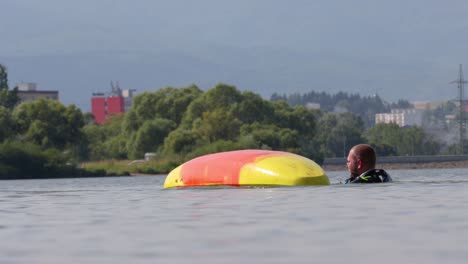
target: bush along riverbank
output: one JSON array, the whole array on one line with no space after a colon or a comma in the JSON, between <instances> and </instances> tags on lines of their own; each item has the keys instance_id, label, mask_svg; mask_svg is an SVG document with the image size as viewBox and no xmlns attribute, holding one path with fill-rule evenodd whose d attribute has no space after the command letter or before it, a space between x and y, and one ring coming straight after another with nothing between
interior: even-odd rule
<instances>
[{"instance_id":1,"label":"bush along riverbank","mask_svg":"<svg viewBox=\"0 0 468 264\"><path fill-rule=\"evenodd\" d=\"M179 165L184 162L184 158L176 155L160 157L147 161L143 160L111 160L87 162L79 163L73 160L73 155L53 148L49 148L45 149L35 144L15 141L8 141L0 144L0 180L15 179L35 179L58 178L91 177L120 176L128 176L138 174L166 174Z\"/></svg>"},{"instance_id":2,"label":"bush along riverbank","mask_svg":"<svg viewBox=\"0 0 468 264\"><path fill-rule=\"evenodd\" d=\"M114 175L118 176L123 175L131 175L146 174L150 175L159 174L166 174L176 167L185 161L180 157L165 157L163 158L159 158L146 161L144 160L111 160L88 162L82 163L80 167L81 168L86 171L93 173L101 171L104 171L106 175Z\"/></svg>"},{"instance_id":3,"label":"bush along riverbank","mask_svg":"<svg viewBox=\"0 0 468 264\"><path fill-rule=\"evenodd\" d=\"M15 142L5 142L0 145L0 179L34 179L57 178L90 177L111 176L109 171L101 169L94 169L92 170L78 167L76 162L73 162L66 153L61 152L56 149L50 148L45 150L35 144ZM125 173L121 173L120 175L125 175Z\"/></svg>"}]
</instances>

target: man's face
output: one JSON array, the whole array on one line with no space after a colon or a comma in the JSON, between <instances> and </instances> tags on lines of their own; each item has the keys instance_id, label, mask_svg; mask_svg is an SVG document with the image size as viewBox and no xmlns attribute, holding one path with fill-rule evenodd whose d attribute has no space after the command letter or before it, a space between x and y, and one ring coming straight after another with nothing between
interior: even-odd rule
<instances>
[{"instance_id":1,"label":"man's face","mask_svg":"<svg viewBox=\"0 0 468 264\"><path fill-rule=\"evenodd\" d=\"M347 168L351 175L359 175L360 160L350 151L347 158Z\"/></svg>"}]
</instances>

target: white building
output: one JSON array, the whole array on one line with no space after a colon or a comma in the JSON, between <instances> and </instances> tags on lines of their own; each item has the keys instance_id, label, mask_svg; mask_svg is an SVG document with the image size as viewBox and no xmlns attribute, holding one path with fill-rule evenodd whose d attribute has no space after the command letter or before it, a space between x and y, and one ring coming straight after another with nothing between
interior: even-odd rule
<instances>
[{"instance_id":1,"label":"white building","mask_svg":"<svg viewBox=\"0 0 468 264\"><path fill-rule=\"evenodd\" d=\"M124 99L124 107L125 111L127 111L131 108L133 100L135 89L126 89L121 91L121 95Z\"/></svg>"},{"instance_id":2,"label":"white building","mask_svg":"<svg viewBox=\"0 0 468 264\"><path fill-rule=\"evenodd\" d=\"M307 108L305 109L311 110L320 109L321 107L319 103L308 102L305 107Z\"/></svg>"},{"instance_id":3,"label":"white building","mask_svg":"<svg viewBox=\"0 0 468 264\"><path fill-rule=\"evenodd\" d=\"M394 123L401 127L408 126L422 126L422 121L424 110L420 109L416 109L412 108L413 109L392 109L390 113L379 113L375 115L375 124L384 123Z\"/></svg>"}]
</instances>

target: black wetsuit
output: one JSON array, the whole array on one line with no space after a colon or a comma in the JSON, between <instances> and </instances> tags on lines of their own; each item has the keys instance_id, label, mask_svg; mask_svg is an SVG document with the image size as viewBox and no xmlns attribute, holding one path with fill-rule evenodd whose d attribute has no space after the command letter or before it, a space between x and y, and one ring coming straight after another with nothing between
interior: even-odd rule
<instances>
[{"instance_id":1,"label":"black wetsuit","mask_svg":"<svg viewBox=\"0 0 468 264\"><path fill-rule=\"evenodd\" d=\"M390 182L393 180L392 179L388 173L385 170L381 169L372 169L365 172L359 176L353 179L349 178L345 181L345 184L352 183L373 183Z\"/></svg>"}]
</instances>

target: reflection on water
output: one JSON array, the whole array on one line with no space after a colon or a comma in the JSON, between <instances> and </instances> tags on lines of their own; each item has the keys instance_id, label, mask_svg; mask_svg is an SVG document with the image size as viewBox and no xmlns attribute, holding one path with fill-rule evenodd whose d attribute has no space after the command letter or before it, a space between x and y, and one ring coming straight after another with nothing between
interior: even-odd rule
<instances>
[{"instance_id":1,"label":"reflection on water","mask_svg":"<svg viewBox=\"0 0 468 264\"><path fill-rule=\"evenodd\" d=\"M0 181L0 239L3 243L0 252L1 263L204 263L364 263L465 263L468 255L465 249L468 244L468 176L468 169L446 169L442 170L409 170L389 171L396 182L386 184L366 185L339 185L347 177L346 172L330 172L331 186L270 188L245 188L225 187L162 190L163 176L110 178Z\"/></svg>"}]
</instances>

